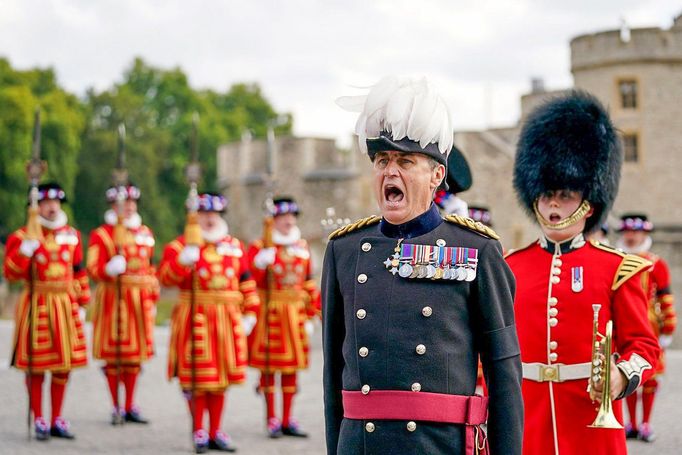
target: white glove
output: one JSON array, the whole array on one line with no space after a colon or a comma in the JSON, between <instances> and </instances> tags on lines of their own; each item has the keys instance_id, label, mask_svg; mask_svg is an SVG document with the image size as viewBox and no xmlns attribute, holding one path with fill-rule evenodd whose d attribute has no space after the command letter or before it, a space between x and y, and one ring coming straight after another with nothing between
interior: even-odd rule
<instances>
[{"instance_id":1,"label":"white glove","mask_svg":"<svg viewBox=\"0 0 682 455\"><path fill-rule=\"evenodd\" d=\"M275 260L276 252L276 247L271 247L269 248L265 248L260 250L258 254L254 258L254 264L257 268L262 270L267 268L270 265L274 264Z\"/></svg>"},{"instance_id":2,"label":"white glove","mask_svg":"<svg viewBox=\"0 0 682 455\"><path fill-rule=\"evenodd\" d=\"M200 250L198 246L194 245L188 245L183 248L178 258L179 263L184 266L190 266L195 264L199 260L200 256Z\"/></svg>"},{"instance_id":3,"label":"white glove","mask_svg":"<svg viewBox=\"0 0 682 455\"><path fill-rule=\"evenodd\" d=\"M661 347L661 348L666 349L671 345L673 340L673 336L671 335L667 335L663 334L659 336L659 343Z\"/></svg>"},{"instance_id":4,"label":"white glove","mask_svg":"<svg viewBox=\"0 0 682 455\"><path fill-rule=\"evenodd\" d=\"M242 321L242 325L246 336L249 336L253 330L256 324L257 320L256 316L248 314L247 315L243 315L241 319Z\"/></svg>"},{"instance_id":5,"label":"white glove","mask_svg":"<svg viewBox=\"0 0 682 455\"><path fill-rule=\"evenodd\" d=\"M105 273L111 277L116 277L122 274L126 271L127 265L126 259L121 255L114 255L108 262L105 267Z\"/></svg>"},{"instance_id":6,"label":"white glove","mask_svg":"<svg viewBox=\"0 0 682 455\"><path fill-rule=\"evenodd\" d=\"M304 323L304 328L308 337L312 337L312 334L313 336L315 330L315 326L312 320L306 320Z\"/></svg>"},{"instance_id":7,"label":"white glove","mask_svg":"<svg viewBox=\"0 0 682 455\"><path fill-rule=\"evenodd\" d=\"M86 311L84 307L79 307L78 312L79 312L79 316L81 320L82 324L86 322Z\"/></svg>"},{"instance_id":8,"label":"white glove","mask_svg":"<svg viewBox=\"0 0 682 455\"><path fill-rule=\"evenodd\" d=\"M29 258L33 256L35 252L40 246L39 240L31 239L26 239L21 242L19 250L22 255Z\"/></svg>"}]
</instances>

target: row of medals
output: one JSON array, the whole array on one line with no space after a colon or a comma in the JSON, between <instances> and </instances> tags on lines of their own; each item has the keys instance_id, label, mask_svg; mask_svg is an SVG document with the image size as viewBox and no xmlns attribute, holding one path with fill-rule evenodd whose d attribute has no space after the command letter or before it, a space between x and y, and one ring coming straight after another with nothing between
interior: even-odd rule
<instances>
[{"instance_id":1,"label":"row of medals","mask_svg":"<svg viewBox=\"0 0 682 455\"><path fill-rule=\"evenodd\" d=\"M451 280L464 281L474 281L476 274L474 269L470 267L461 265L454 267L447 266L445 267L438 267L432 264L418 264L414 265L407 263L402 263L398 268L398 275L404 278L419 278Z\"/></svg>"}]
</instances>

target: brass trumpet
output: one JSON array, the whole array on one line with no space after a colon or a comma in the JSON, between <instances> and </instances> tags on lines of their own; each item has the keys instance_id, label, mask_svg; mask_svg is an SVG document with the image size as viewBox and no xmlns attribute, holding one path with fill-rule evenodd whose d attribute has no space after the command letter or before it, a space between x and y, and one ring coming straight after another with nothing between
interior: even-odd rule
<instances>
[{"instance_id":1,"label":"brass trumpet","mask_svg":"<svg viewBox=\"0 0 682 455\"><path fill-rule=\"evenodd\" d=\"M602 392L602 397L596 418L588 427L593 428L622 429L623 427L618 421L615 416L612 409L611 388L610 384L611 372L612 336L612 322L610 319L606 324L605 334L601 335L598 331L598 318L601 304L593 304L593 318L592 359L590 377L588 381L588 391L591 399L595 401L597 397L595 386L600 383L603 383Z\"/></svg>"}]
</instances>

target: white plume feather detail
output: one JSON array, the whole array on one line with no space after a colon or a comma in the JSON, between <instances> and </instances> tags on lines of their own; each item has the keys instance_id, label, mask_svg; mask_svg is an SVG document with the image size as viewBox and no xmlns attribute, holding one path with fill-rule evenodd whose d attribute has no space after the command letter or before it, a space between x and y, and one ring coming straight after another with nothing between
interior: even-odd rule
<instances>
[{"instance_id":1,"label":"white plume feather detail","mask_svg":"<svg viewBox=\"0 0 682 455\"><path fill-rule=\"evenodd\" d=\"M416 79L391 76L384 78L370 88L366 95L341 97L336 100L337 104L345 110L360 113L354 129L358 135L360 151L367 152L366 139L378 137L382 131L389 131L393 139L397 141L406 137L425 147L431 143L437 143L440 152L447 155L453 146L453 133L451 120L447 105L426 78Z\"/></svg>"}]
</instances>

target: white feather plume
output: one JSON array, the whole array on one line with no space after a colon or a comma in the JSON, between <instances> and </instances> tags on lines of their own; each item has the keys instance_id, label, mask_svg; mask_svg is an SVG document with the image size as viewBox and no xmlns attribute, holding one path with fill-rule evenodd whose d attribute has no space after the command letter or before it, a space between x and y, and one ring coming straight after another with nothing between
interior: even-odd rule
<instances>
[{"instance_id":1,"label":"white feather plume","mask_svg":"<svg viewBox=\"0 0 682 455\"><path fill-rule=\"evenodd\" d=\"M341 97L336 100L337 104L345 110L360 113L354 130L358 135L360 151L367 153L366 139L378 137L381 131L389 131L393 139L397 141L406 137L425 147L431 143L438 143L439 152L447 155L453 146L453 135L451 119L446 103L431 84L424 78L418 79L390 76L384 78L372 87L366 95Z\"/></svg>"}]
</instances>

